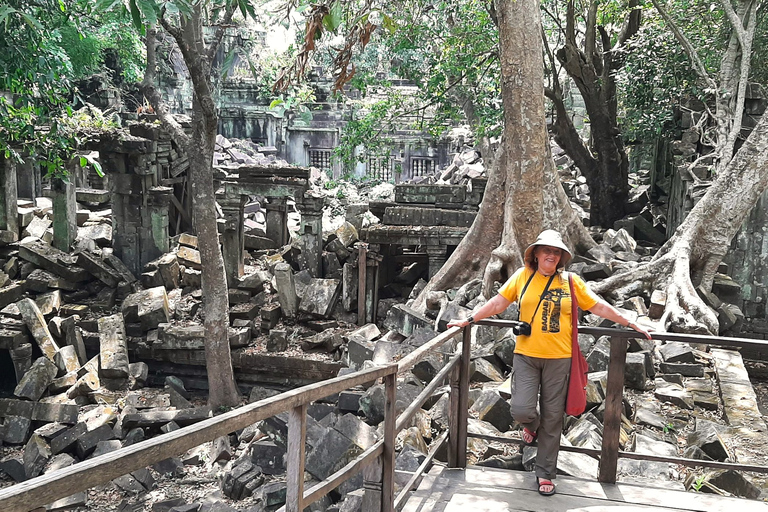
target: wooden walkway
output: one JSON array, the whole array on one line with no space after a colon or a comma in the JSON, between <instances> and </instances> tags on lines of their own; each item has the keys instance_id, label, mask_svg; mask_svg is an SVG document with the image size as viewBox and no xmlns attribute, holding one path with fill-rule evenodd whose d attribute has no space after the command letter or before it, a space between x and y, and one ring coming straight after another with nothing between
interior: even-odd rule
<instances>
[{"instance_id":1,"label":"wooden walkway","mask_svg":"<svg viewBox=\"0 0 768 512\"><path fill-rule=\"evenodd\" d=\"M723 497L711 494L696 493L627 483L605 484L592 480L561 476L556 479L557 493L549 498L538 494L533 473L470 466L466 470L452 469L436 465L424 478L418 488L403 507L402 512L513 512L524 511L547 512L676 512L685 511L708 512L768 512L768 503L752 500Z\"/></svg>"}]
</instances>

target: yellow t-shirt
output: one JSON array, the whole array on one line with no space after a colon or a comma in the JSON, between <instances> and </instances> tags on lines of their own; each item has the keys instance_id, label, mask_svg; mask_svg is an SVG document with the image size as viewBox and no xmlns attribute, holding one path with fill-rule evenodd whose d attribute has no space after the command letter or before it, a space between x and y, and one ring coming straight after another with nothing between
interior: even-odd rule
<instances>
[{"instance_id":1,"label":"yellow t-shirt","mask_svg":"<svg viewBox=\"0 0 768 512\"><path fill-rule=\"evenodd\" d=\"M536 313L536 317L532 319L535 310L550 277L536 272L524 294L520 306L519 320L531 323L531 336L517 336L515 352L526 356L549 359L570 358L572 343L571 300L567 272L558 273L554 278ZM499 294L511 302L517 301L533 271L527 267L523 267L514 273L500 289ZM579 306L583 311L593 307L599 300L580 277L573 273L573 283Z\"/></svg>"}]
</instances>

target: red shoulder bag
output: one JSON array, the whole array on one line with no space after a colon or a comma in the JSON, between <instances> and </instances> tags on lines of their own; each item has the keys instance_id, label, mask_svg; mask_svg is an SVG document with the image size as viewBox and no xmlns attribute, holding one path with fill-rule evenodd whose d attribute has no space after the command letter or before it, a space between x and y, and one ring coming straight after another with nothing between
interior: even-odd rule
<instances>
[{"instance_id":1,"label":"red shoulder bag","mask_svg":"<svg viewBox=\"0 0 768 512\"><path fill-rule=\"evenodd\" d=\"M570 375L565 410L566 414L573 416L577 416L583 413L586 408L586 392L588 365L586 360L580 349L578 342L578 306L577 299L575 294L572 275L569 273L568 278L572 304L572 353Z\"/></svg>"}]
</instances>

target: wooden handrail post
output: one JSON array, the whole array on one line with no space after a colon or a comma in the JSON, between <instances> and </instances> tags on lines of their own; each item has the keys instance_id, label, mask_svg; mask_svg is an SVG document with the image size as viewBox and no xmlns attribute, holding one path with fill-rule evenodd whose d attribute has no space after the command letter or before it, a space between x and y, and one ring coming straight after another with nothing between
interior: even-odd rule
<instances>
[{"instance_id":1,"label":"wooden handrail post","mask_svg":"<svg viewBox=\"0 0 768 512\"><path fill-rule=\"evenodd\" d=\"M381 508L382 512L394 512L394 497L395 447L396 403L396 392L397 374L392 374L384 377L386 403L385 401L384 447L382 455L382 503Z\"/></svg>"},{"instance_id":2,"label":"wooden handrail post","mask_svg":"<svg viewBox=\"0 0 768 512\"><path fill-rule=\"evenodd\" d=\"M289 413L287 448L287 469L286 512L303 512L304 508L303 498L304 490L305 448L306 420L307 404L302 404L292 409Z\"/></svg>"},{"instance_id":3,"label":"wooden handrail post","mask_svg":"<svg viewBox=\"0 0 768 512\"><path fill-rule=\"evenodd\" d=\"M449 407L449 419L448 456L448 468L458 468L458 459L459 447L458 449L459 430L458 426L459 422L460 382L461 360L454 368L451 373L450 384Z\"/></svg>"},{"instance_id":4,"label":"wooden handrail post","mask_svg":"<svg viewBox=\"0 0 768 512\"><path fill-rule=\"evenodd\" d=\"M607 388L605 404L603 436L599 466L598 480L603 483L615 483L616 479L623 401L624 372L627 349L627 339L619 337L612 337L610 341L611 345L607 381Z\"/></svg>"},{"instance_id":5,"label":"wooden handrail post","mask_svg":"<svg viewBox=\"0 0 768 512\"><path fill-rule=\"evenodd\" d=\"M467 448L467 440L469 389L470 369L471 339L471 326L466 326L463 331L462 346L462 355L460 363L459 386L459 396L456 446L457 454L457 467L462 468L466 468L467 462L466 454Z\"/></svg>"}]
</instances>

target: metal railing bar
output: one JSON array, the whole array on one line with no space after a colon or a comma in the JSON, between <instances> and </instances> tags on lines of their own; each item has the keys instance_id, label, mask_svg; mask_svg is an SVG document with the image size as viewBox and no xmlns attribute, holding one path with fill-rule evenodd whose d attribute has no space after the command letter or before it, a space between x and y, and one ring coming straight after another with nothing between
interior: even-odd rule
<instances>
[{"instance_id":1,"label":"metal railing bar","mask_svg":"<svg viewBox=\"0 0 768 512\"><path fill-rule=\"evenodd\" d=\"M433 443L425 459L398 494L394 502L394 510L397 511L403 506L409 493L415 486L418 479L423 477L425 473L431 465L435 456L442 446L447 440L449 434L447 430Z\"/></svg>"},{"instance_id":2,"label":"metal railing bar","mask_svg":"<svg viewBox=\"0 0 768 512\"><path fill-rule=\"evenodd\" d=\"M457 354L450 359L449 361L416 398L400 415L397 419L395 431L399 432L418 410L435 391L435 390L443 385L443 380L447 378L448 374L460 360L461 355Z\"/></svg>"}]
</instances>

